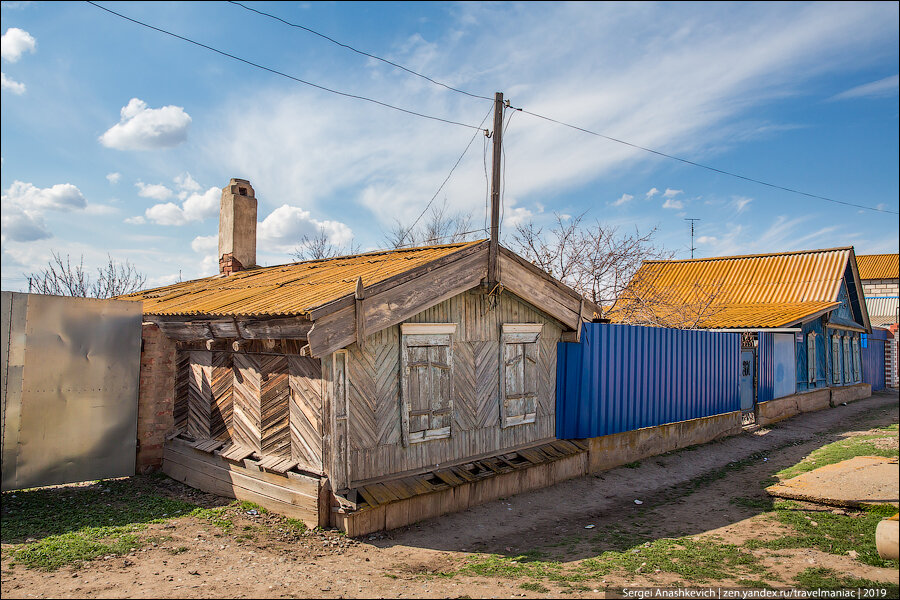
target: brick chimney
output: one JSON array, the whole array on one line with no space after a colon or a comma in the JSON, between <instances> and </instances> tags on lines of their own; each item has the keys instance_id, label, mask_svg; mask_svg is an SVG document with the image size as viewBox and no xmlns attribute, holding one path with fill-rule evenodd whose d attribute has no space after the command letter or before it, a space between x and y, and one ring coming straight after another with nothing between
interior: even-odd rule
<instances>
[{"instance_id":1,"label":"brick chimney","mask_svg":"<svg viewBox=\"0 0 900 600\"><path fill-rule=\"evenodd\" d=\"M220 273L226 275L256 266L257 202L253 188L247 180L233 178L221 193L218 246Z\"/></svg>"}]
</instances>

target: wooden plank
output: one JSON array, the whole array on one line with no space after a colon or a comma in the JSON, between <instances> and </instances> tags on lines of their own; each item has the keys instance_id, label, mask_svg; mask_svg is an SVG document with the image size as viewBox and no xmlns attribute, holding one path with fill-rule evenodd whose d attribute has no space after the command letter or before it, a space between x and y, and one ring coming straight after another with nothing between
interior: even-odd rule
<instances>
[{"instance_id":1,"label":"wooden plank","mask_svg":"<svg viewBox=\"0 0 900 600\"><path fill-rule=\"evenodd\" d=\"M564 291L547 275L534 272L531 265L526 266L520 262L516 256L506 251L501 253L500 259L501 271L501 281L505 288L526 300L572 329L580 326L581 320L580 310L581 306L580 296L573 291L569 292Z\"/></svg>"},{"instance_id":2,"label":"wooden plank","mask_svg":"<svg viewBox=\"0 0 900 600\"><path fill-rule=\"evenodd\" d=\"M212 375L212 353L208 351L191 351L189 355L190 365L190 372L188 392L188 417L187 428L188 434L197 439L208 439L212 437L210 427L212 399L211 383Z\"/></svg>"},{"instance_id":3,"label":"wooden plank","mask_svg":"<svg viewBox=\"0 0 900 600\"><path fill-rule=\"evenodd\" d=\"M237 320L239 337L247 339L306 339L313 324L305 315L285 318L255 318L244 317Z\"/></svg>"},{"instance_id":4,"label":"wooden plank","mask_svg":"<svg viewBox=\"0 0 900 600\"><path fill-rule=\"evenodd\" d=\"M364 330L374 332L399 323L430 306L477 286L485 274L484 260L479 252L458 259L437 269L423 272L418 277L383 290L376 284L367 290ZM310 350L313 356L322 356L353 343L356 338L355 302L348 306L317 319L309 335Z\"/></svg>"},{"instance_id":5,"label":"wooden plank","mask_svg":"<svg viewBox=\"0 0 900 600\"><path fill-rule=\"evenodd\" d=\"M164 452L163 471L173 478L208 492L257 503L269 510L295 518L300 518L309 526L318 526L318 486L313 486L278 476L268 475L268 477L278 477L282 482L275 483L259 478L268 474L250 472L221 461L222 466L203 460L197 451L192 455L167 445Z\"/></svg>"},{"instance_id":6,"label":"wooden plank","mask_svg":"<svg viewBox=\"0 0 900 600\"><path fill-rule=\"evenodd\" d=\"M223 449L219 454L224 458L236 462L241 462L245 459L251 456L254 452L253 448L239 444L233 444Z\"/></svg>"},{"instance_id":7,"label":"wooden plank","mask_svg":"<svg viewBox=\"0 0 900 600\"><path fill-rule=\"evenodd\" d=\"M321 367L321 360L305 357L287 356L290 386L289 417L291 452L291 458L303 467L321 473L323 465L323 409Z\"/></svg>"}]
</instances>

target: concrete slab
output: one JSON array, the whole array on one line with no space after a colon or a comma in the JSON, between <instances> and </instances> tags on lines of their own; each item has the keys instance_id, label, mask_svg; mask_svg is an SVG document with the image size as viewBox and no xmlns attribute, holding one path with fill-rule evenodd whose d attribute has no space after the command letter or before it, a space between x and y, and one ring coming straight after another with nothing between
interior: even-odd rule
<instances>
[{"instance_id":1,"label":"concrete slab","mask_svg":"<svg viewBox=\"0 0 900 600\"><path fill-rule=\"evenodd\" d=\"M765 489L772 496L840 507L858 507L864 504L891 504L897 507L900 502L900 471L897 458L862 456L821 467Z\"/></svg>"}]
</instances>

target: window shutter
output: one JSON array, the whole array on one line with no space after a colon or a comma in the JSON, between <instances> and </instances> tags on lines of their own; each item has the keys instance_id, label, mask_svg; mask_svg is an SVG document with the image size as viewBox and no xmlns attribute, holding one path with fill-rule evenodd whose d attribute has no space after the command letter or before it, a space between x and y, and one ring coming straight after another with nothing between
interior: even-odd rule
<instances>
[{"instance_id":1,"label":"window shutter","mask_svg":"<svg viewBox=\"0 0 900 600\"><path fill-rule=\"evenodd\" d=\"M451 334L456 330L456 324L401 324L401 412L403 445L434 439L449 437L452 417L453 369Z\"/></svg>"},{"instance_id":2,"label":"window shutter","mask_svg":"<svg viewBox=\"0 0 900 600\"><path fill-rule=\"evenodd\" d=\"M542 324L504 324L501 339L501 399L500 408L501 428L528 423L533 423L536 419L539 346L538 342Z\"/></svg>"}]
</instances>

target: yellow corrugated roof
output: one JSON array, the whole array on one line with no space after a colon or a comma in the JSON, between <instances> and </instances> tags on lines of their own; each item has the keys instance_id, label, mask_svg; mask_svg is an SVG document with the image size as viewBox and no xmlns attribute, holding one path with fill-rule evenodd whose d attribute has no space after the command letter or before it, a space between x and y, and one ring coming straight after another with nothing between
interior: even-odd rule
<instances>
[{"instance_id":1,"label":"yellow corrugated roof","mask_svg":"<svg viewBox=\"0 0 900 600\"><path fill-rule=\"evenodd\" d=\"M900 278L900 254L895 253L891 254L859 255L856 257L859 271L860 279L864 280L873 279L896 279Z\"/></svg>"},{"instance_id":2,"label":"yellow corrugated roof","mask_svg":"<svg viewBox=\"0 0 900 600\"><path fill-rule=\"evenodd\" d=\"M302 315L315 308L354 292L358 276L362 278L366 287L481 242L480 241L463 243L375 252L268 267L261 267L239 272L226 277L221 275L179 283L123 296L119 299L143 301L143 314L162 315L209 315L213 316L260 315Z\"/></svg>"},{"instance_id":3,"label":"yellow corrugated roof","mask_svg":"<svg viewBox=\"0 0 900 600\"><path fill-rule=\"evenodd\" d=\"M609 315L615 321L634 319L634 315L658 313L667 319L699 320L697 327L712 328L774 327L785 326L838 305L837 300L839 289L852 248L833 249L670 261L648 261L643 264Z\"/></svg>"}]
</instances>

